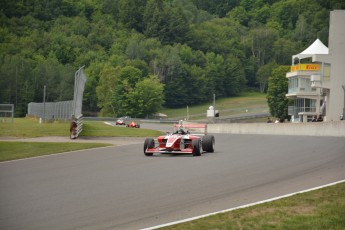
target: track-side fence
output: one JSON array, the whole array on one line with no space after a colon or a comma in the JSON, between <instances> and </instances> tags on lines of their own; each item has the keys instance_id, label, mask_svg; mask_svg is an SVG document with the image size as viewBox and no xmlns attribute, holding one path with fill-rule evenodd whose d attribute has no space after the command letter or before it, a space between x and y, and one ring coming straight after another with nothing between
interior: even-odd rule
<instances>
[{"instance_id":1,"label":"track-side fence","mask_svg":"<svg viewBox=\"0 0 345 230\"><path fill-rule=\"evenodd\" d=\"M50 120L70 120L74 116L77 120L78 128L77 126L78 134L82 131L82 124L83 120L82 109L83 94L85 87L86 77L83 71L83 66L77 72L76 70L75 76L74 95L73 100L67 101L52 102L48 102L38 103L32 102L28 104L28 115L36 117L42 119L43 121Z\"/></svg>"}]
</instances>

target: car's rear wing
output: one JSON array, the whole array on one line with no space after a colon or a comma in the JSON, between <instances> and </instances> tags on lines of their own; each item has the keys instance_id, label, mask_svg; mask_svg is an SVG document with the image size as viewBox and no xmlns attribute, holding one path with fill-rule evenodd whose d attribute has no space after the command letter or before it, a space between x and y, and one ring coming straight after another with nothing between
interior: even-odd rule
<instances>
[{"instance_id":1,"label":"car's rear wing","mask_svg":"<svg viewBox=\"0 0 345 230\"><path fill-rule=\"evenodd\" d=\"M189 131L193 130L191 131L199 131L203 130L201 131L205 134L203 135L207 135L207 124L183 124L182 127L188 129ZM177 128L178 128L182 125L178 124L174 124L174 131L176 127Z\"/></svg>"}]
</instances>

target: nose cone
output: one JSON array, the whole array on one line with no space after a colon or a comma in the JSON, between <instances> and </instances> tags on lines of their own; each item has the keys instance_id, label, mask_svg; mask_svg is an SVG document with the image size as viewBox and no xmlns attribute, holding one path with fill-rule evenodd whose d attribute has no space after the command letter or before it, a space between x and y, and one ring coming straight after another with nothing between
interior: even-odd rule
<instances>
[{"instance_id":1,"label":"nose cone","mask_svg":"<svg viewBox=\"0 0 345 230\"><path fill-rule=\"evenodd\" d=\"M168 148L169 148L173 147L174 143L179 139L179 136L177 135L172 135L170 136L169 137L167 141L166 146Z\"/></svg>"}]
</instances>

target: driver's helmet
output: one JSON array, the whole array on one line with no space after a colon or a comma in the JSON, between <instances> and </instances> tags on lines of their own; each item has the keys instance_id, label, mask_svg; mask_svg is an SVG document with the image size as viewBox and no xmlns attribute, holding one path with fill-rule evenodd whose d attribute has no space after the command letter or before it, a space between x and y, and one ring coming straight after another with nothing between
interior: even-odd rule
<instances>
[{"instance_id":1,"label":"driver's helmet","mask_svg":"<svg viewBox=\"0 0 345 230\"><path fill-rule=\"evenodd\" d=\"M181 120L180 119L178 129L178 133L185 133L184 129L183 128L183 121Z\"/></svg>"}]
</instances>

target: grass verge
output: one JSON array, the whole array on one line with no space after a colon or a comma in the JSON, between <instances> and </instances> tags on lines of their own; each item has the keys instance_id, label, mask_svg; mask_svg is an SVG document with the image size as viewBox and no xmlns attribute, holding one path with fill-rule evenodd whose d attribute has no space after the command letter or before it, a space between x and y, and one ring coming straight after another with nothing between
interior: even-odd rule
<instances>
[{"instance_id":1,"label":"grass verge","mask_svg":"<svg viewBox=\"0 0 345 230\"><path fill-rule=\"evenodd\" d=\"M22 137L23 138L33 137L52 136L69 136L69 122L60 122L44 123L40 124L37 119L33 118L14 118L13 123L9 122L4 123L0 123L0 136Z\"/></svg>"},{"instance_id":2,"label":"grass verge","mask_svg":"<svg viewBox=\"0 0 345 230\"><path fill-rule=\"evenodd\" d=\"M6 123L0 123L0 137L7 137L5 136L27 138L32 137L55 136L69 136L69 130L70 122L63 122L39 123L37 119L33 118L15 118L13 123L8 122ZM112 126L107 125L102 122L98 121L84 121L83 131L80 136L110 137L154 137L160 135L162 132L154 130L138 128L131 128Z\"/></svg>"},{"instance_id":3,"label":"grass verge","mask_svg":"<svg viewBox=\"0 0 345 230\"><path fill-rule=\"evenodd\" d=\"M160 135L163 133L160 131L147 129L139 128L131 128L116 126L105 125L103 122L97 121L85 121L84 120L83 131L80 136L107 137L155 137Z\"/></svg>"},{"instance_id":4,"label":"grass verge","mask_svg":"<svg viewBox=\"0 0 345 230\"><path fill-rule=\"evenodd\" d=\"M47 155L52 154L72 151L84 149L95 148L100 147L111 146L111 144L97 143L67 143L35 142L0 142L0 162L6 161L26 158Z\"/></svg>"},{"instance_id":5,"label":"grass verge","mask_svg":"<svg viewBox=\"0 0 345 230\"><path fill-rule=\"evenodd\" d=\"M28 142L0 141L0 162L5 161L51 154L98 147L111 146L111 144L95 143L61 143L53 142L55 143L41 142ZM13 123L0 123L0 137L11 137L28 138L48 136L62 136L69 137L69 122L63 122L39 123L37 119L31 118L15 118ZM110 126L98 121L84 121L83 131L80 136L105 137L155 137L163 133L159 131L146 129L138 129L122 127L116 127Z\"/></svg>"},{"instance_id":6,"label":"grass verge","mask_svg":"<svg viewBox=\"0 0 345 230\"><path fill-rule=\"evenodd\" d=\"M240 209L225 213L219 214L185 223L180 224L167 227L160 229L169 230L201 230L205 229L210 230L215 229L219 230L224 229L301 229L313 229L317 230L330 229L345 229L345 183L340 183L335 185L309 192L295 195L290 197L250 207Z\"/></svg>"}]
</instances>

